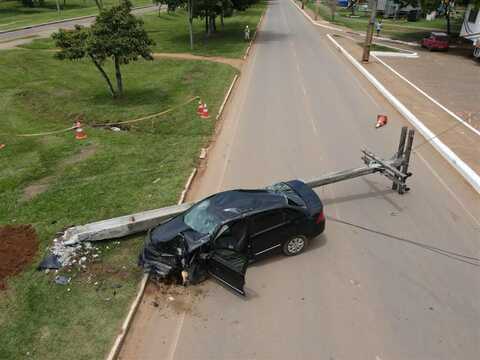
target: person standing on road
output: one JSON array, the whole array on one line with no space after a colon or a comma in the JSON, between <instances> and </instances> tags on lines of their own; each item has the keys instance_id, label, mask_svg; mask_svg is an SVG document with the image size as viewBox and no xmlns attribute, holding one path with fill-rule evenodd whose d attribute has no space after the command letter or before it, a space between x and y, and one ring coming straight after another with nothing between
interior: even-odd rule
<instances>
[{"instance_id":1,"label":"person standing on road","mask_svg":"<svg viewBox=\"0 0 480 360\"><path fill-rule=\"evenodd\" d=\"M382 20L380 19L376 21L375 26L377 35L378 37L382 28Z\"/></svg>"},{"instance_id":2,"label":"person standing on road","mask_svg":"<svg viewBox=\"0 0 480 360\"><path fill-rule=\"evenodd\" d=\"M245 41L249 41L250 39L250 30L248 25L247 24L244 30L244 37Z\"/></svg>"}]
</instances>

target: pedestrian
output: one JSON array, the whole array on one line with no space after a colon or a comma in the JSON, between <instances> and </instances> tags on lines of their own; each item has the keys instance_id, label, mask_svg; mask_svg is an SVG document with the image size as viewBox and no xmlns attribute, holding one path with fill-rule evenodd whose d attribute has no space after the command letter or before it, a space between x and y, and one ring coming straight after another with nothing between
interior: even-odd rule
<instances>
[{"instance_id":1,"label":"pedestrian","mask_svg":"<svg viewBox=\"0 0 480 360\"><path fill-rule=\"evenodd\" d=\"M249 41L250 39L250 30L248 25L247 24L244 30L244 37L245 41Z\"/></svg>"},{"instance_id":2,"label":"pedestrian","mask_svg":"<svg viewBox=\"0 0 480 360\"><path fill-rule=\"evenodd\" d=\"M378 37L382 28L382 21L381 19L376 21L375 26L377 35Z\"/></svg>"}]
</instances>

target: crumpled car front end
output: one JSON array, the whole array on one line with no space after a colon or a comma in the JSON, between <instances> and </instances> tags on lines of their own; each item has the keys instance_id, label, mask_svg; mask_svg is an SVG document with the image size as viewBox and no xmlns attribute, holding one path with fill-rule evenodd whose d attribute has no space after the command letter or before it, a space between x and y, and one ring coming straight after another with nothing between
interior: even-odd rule
<instances>
[{"instance_id":1,"label":"crumpled car front end","mask_svg":"<svg viewBox=\"0 0 480 360\"><path fill-rule=\"evenodd\" d=\"M139 265L143 267L145 271L162 280L170 280L185 285L198 283L206 279L207 275L205 265L206 254L204 254L201 246L193 248L189 245L189 239L186 234L180 233L170 239L152 235L152 231L148 231L144 246L139 256Z\"/></svg>"},{"instance_id":2,"label":"crumpled car front end","mask_svg":"<svg viewBox=\"0 0 480 360\"><path fill-rule=\"evenodd\" d=\"M181 272L185 265L186 261L186 251L184 239L179 235L172 239L167 241L157 242L152 242L151 231L149 231L145 240L145 244L139 256L139 265L143 267L145 271L162 278L177 277L181 276Z\"/></svg>"}]
</instances>

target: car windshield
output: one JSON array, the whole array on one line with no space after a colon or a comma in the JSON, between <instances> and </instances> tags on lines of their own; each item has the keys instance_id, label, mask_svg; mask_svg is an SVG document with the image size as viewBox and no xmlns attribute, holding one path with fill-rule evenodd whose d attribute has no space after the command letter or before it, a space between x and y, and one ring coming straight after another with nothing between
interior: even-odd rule
<instances>
[{"instance_id":1,"label":"car windshield","mask_svg":"<svg viewBox=\"0 0 480 360\"><path fill-rule=\"evenodd\" d=\"M215 229L221 222L220 220L213 212L210 199L207 199L193 206L184 216L184 223L192 229L202 234L212 234Z\"/></svg>"}]
</instances>

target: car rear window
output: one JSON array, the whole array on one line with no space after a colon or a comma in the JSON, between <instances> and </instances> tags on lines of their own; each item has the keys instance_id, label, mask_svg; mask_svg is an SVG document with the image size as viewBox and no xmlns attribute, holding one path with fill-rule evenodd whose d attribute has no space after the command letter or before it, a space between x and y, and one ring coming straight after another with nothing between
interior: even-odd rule
<instances>
[{"instance_id":1,"label":"car rear window","mask_svg":"<svg viewBox=\"0 0 480 360\"><path fill-rule=\"evenodd\" d=\"M278 183L267 187L267 189L276 193L280 193L285 194L288 205L293 206L302 207L306 207L306 205L304 201L288 184L284 183Z\"/></svg>"}]
</instances>

